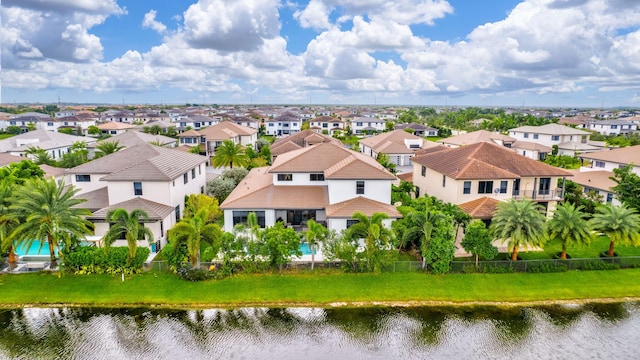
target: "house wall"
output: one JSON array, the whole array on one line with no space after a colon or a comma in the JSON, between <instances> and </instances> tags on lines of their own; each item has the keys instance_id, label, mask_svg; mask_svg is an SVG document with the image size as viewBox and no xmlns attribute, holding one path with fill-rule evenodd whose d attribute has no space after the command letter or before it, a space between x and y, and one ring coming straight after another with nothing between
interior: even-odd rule
<instances>
[{"instance_id":1,"label":"house wall","mask_svg":"<svg viewBox=\"0 0 640 360\"><path fill-rule=\"evenodd\" d=\"M347 229L347 220L349 219L343 218L335 218L327 220L327 228L331 230L334 230L339 233L340 232L346 229ZM383 226L387 228L391 228L391 223L395 220L393 219L386 219L382 221Z\"/></svg>"},{"instance_id":2,"label":"house wall","mask_svg":"<svg viewBox=\"0 0 640 360\"><path fill-rule=\"evenodd\" d=\"M387 204L390 203L391 195L391 180L365 180L365 188L364 194L356 194L356 180L328 180L329 203L333 204L352 199L358 196L362 196L373 200Z\"/></svg>"},{"instance_id":3,"label":"house wall","mask_svg":"<svg viewBox=\"0 0 640 360\"><path fill-rule=\"evenodd\" d=\"M614 169L617 169L625 166L624 164L611 162L609 161L591 160L592 162L591 167L581 167L579 172L588 171L601 171L603 170L613 172ZM640 176L640 165L638 166L633 166L632 171L636 174Z\"/></svg>"},{"instance_id":4,"label":"house wall","mask_svg":"<svg viewBox=\"0 0 640 360\"><path fill-rule=\"evenodd\" d=\"M107 182L101 181L99 180L107 174L85 174L90 176L90 182L79 182L76 180L76 174L73 174L69 174L65 179L67 184L71 184L78 188L79 190L78 194L81 194L96 190L107 186ZM83 174L77 174L78 176Z\"/></svg>"},{"instance_id":5,"label":"house wall","mask_svg":"<svg viewBox=\"0 0 640 360\"><path fill-rule=\"evenodd\" d=\"M550 147L557 145L564 142L575 142L579 143L583 141L583 137L585 137L584 142L588 141L588 135L575 134L571 135L559 135L558 140L553 140L552 138L553 134L542 134L534 132L530 132L510 131L509 136L510 136L518 140L532 142ZM526 134L529 137L525 137Z\"/></svg>"},{"instance_id":6,"label":"house wall","mask_svg":"<svg viewBox=\"0 0 640 360\"><path fill-rule=\"evenodd\" d=\"M166 218L161 221L156 221L148 223L144 225L151 230L153 237L151 241L138 241L138 246L145 247L150 247L152 242L153 243L159 240L162 247L167 244L167 230L175 225L175 213L171 212ZM106 222L95 222L95 235L100 237L104 236L109 229L109 224ZM114 242L111 246L127 246L126 240L122 239Z\"/></svg>"},{"instance_id":7,"label":"house wall","mask_svg":"<svg viewBox=\"0 0 640 360\"><path fill-rule=\"evenodd\" d=\"M273 184L277 186L321 186L329 184L327 180L323 181L310 181L310 173L291 173L292 177L292 181L278 181L278 174L273 174ZM323 172L319 172L316 174L323 174Z\"/></svg>"}]
</instances>

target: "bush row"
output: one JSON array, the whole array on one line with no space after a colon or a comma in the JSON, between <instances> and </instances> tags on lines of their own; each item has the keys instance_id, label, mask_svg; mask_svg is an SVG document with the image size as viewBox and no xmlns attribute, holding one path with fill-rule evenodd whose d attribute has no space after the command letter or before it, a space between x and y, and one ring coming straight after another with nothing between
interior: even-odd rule
<instances>
[{"instance_id":1,"label":"bush row","mask_svg":"<svg viewBox=\"0 0 640 360\"><path fill-rule=\"evenodd\" d=\"M64 268L77 274L93 274L91 273L101 274L105 273L110 274L128 274L137 273L142 271L142 267L150 252L149 248L143 247L138 247L136 251L136 256L130 261L128 261L128 247L111 247L107 253L104 248L92 247L81 247L74 251L68 254L64 258Z\"/></svg>"}]
</instances>

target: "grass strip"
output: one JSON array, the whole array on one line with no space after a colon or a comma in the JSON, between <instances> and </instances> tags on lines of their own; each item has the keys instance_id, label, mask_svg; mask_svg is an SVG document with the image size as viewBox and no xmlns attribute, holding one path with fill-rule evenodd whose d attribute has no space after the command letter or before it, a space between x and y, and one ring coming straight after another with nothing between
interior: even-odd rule
<instances>
[{"instance_id":1,"label":"grass strip","mask_svg":"<svg viewBox=\"0 0 640 360\"><path fill-rule=\"evenodd\" d=\"M506 274L463 274L433 275L417 273L350 274L336 273L324 274L240 275L222 280L201 282L187 282L172 274L162 273L147 273L126 277L123 283L120 276L102 275L78 275L32 274L0 276L0 306L7 308L29 306L148 306L190 308L207 307L278 306L313 306L324 307L337 305L413 304L438 303L455 304L492 303L499 304L522 303L544 303L564 301L619 300L640 299L640 269L589 271L541 274L522 273Z\"/></svg>"}]
</instances>

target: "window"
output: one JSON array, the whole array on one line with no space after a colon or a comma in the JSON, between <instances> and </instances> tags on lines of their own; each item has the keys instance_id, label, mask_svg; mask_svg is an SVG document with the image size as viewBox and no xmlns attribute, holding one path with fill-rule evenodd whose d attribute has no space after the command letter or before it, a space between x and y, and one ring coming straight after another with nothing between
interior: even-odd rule
<instances>
[{"instance_id":1,"label":"window","mask_svg":"<svg viewBox=\"0 0 640 360\"><path fill-rule=\"evenodd\" d=\"M252 212L256 214L258 225L263 228L265 227L265 211L233 211L233 225L234 225L247 222L248 214Z\"/></svg>"},{"instance_id":2,"label":"window","mask_svg":"<svg viewBox=\"0 0 640 360\"><path fill-rule=\"evenodd\" d=\"M507 189L508 183L507 181L501 181L500 184L500 189L499 193L501 194L505 194L507 193Z\"/></svg>"},{"instance_id":3,"label":"window","mask_svg":"<svg viewBox=\"0 0 640 360\"><path fill-rule=\"evenodd\" d=\"M201 165L199 165L198 168L198 173L200 176L201 172Z\"/></svg>"},{"instance_id":4,"label":"window","mask_svg":"<svg viewBox=\"0 0 640 360\"><path fill-rule=\"evenodd\" d=\"M191 171L191 178L194 179L196 175L195 169L194 167Z\"/></svg>"},{"instance_id":5,"label":"window","mask_svg":"<svg viewBox=\"0 0 640 360\"><path fill-rule=\"evenodd\" d=\"M470 194L471 190L471 181L464 181L463 186L463 194Z\"/></svg>"},{"instance_id":6,"label":"window","mask_svg":"<svg viewBox=\"0 0 640 360\"><path fill-rule=\"evenodd\" d=\"M359 221L360 220L352 219L347 219L346 227L348 228L358 223Z\"/></svg>"},{"instance_id":7,"label":"window","mask_svg":"<svg viewBox=\"0 0 640 360\"><path fill-rule=\"evenodd\" d=\"M539 138L539 134L533 134L533 139L538 139Z\"/></svg>"},{"instance_id":8,"label":"window","mask_svg":"<svg viewBox=\"0 0 640 360\"><path fill-rule=\"evenodd\" d=\"M595 163L595 167L604 168L605 166L605 162L603 161L596 161Z\"/></svg>"},{"instance_id":9,"label":"window","mask_svg":"<svg viewBox=\"0 0 640 360\"><path fill-rule=\"evenodd\" d=\"M611 129L617 129L617 125L611 125Z\"/></svg>"},{"instance_id":10,"label":"window","mask_svg":"<svg viewBox=\"0 0 640 360\"><path fill-rule=\"evenodd\" d=\"M79 174L75 175L76 182L90 182L90 175L86 174Z\"/></svg>"},{"instance_id":11,"label":"window","mask_svg":"<svg viewBox=\"0 0 640 360\"><path fill-rule=\"evenodd\" d=\"M607 193L606 201L607 203L611 203L613 199L613 193Z\"/></svg>"},{"instance_id":12,"label":"window","mask_svg":"<svg viewBox=\"0 0 640 360\"><path fill-rule=\"evenodd\" d=\"M277 180L280 181L292 181L292 174L278 174L277 176Z\"/></svg>"},{"instance_id":13,"label":"window","mask_svg":"<svg viewBox=\"0 0 640 360\"><path fill-rule=\"evenodd\" d=\"M187 184L188 182L188 174L186 173L184 174L183 175L183 180L184 184Z\"/></svg>"},{"instance_id":14,"label":"window","mask_svg":"<svg viewBox=\"0 0 640 360\"><path fill-rule=\"evenodd\" d=\"M524 138L529 138L529 133L524 133Z\"/></svg>"},{"instance_id":15,"label":"window","mask_svg":"<svg viewBox=\"0 0 640 360\"><path fill-rule=\"evenodd\" d=\"M363 181L356 181L356 194L364 194L365 192L365 182Z\"/></svg>"},{"instance_id":16,"label":"window","mask_svg":"<svg viewBox=\"0 0 640 360\"><path fill-rule=\"evenodd\" d=\"M442 187L445 187L446 185L446 175L443 175L442 180Z\"/></svg>"},{"instance_id":17,"label":"window","mask_svg":"<svg viewBox=\"0 0 640 360\"><path fill-rule=\"evenodd\" d=\"M359 127L363 125L363 123L361 122L356 122L356 126L360 126Z\"/></svg>"},{"instance_id":18,"label":"window","mask_svg":"<svg viewBox=\"0 0 640 360\"><path fill-rule=\"evenodd\" d=\"M426 166L423 165L421 169L421 174L424 178L426 175Z\"/></svg>"},{"instance_id":19,"label":"window","mask_svg":"<svg viewBox=\"0 0 640 360\"><path fill-rule=\"evenodd\" d=\"M415 186L415 197L418 198L420 197L420 188L417 186Z\"/></svg>"},{"instance_id":20,"label":"window","mask_svg":"<svg viewBox=\"0 0 640 360\"><path fill-rule=\"evenodd\" d=\"M552 141L559 141L559 137L560 139L559 135L552 135L551 138Z\"/></svg>"},{"instance_id":21,"label":"window","mask_svg":"<svg viewBox=\"0 0 640 360\"><path fill-rule=\"evenodd\" d=\"M539 187L539 194L542 195L548 195L550 194L550 190L551 178L540 178Z\"/></svg>"},{"instance_id":22,"label":"window","mask_svg":"<svg viewBox=\"0 0 640 360\"><path fill-rule=\"evenodd\" d=\"M53 122L47 122L47 126L54 126Z\"/></svg>"},{"instance_id":23,"label":"window","mask_svg":"<svg viewBox=\"0 0 640 360\"><path fill-rule=\"evenodd\" d=\"M493 181L479 181L478 194L489 194L493 192Z\"/></svg>"},{"instance_id":24,"label":"window","mask_svg":"<svg viewBox=\"0 0 640 360\"><path fill-rule=\"evenodd\" d=\"M316 174L310 174L310 181L324 181L324 174L320 173Z\"/></svg>"},{"instance_id":25,"label":"window","mask_svg":"<svg viewBox=\"0 0 640 360\"><path fill-rule=\"evenodd\" d=\"M134 195L139 196L143 194L142 191L142 186L141 182L135 182L133 183L134 191Z\"/></svg>"},{"instance_id":26,"label":"window","mask_svg":"<svg viewBox=\"0 0 640 360\"><path fill-rule=\"evenodd\" d=\"M175 208L175 216L176 222L180 221L181 217L180 209L180 205L177 205Z\"/></svg>"}]
</instances>

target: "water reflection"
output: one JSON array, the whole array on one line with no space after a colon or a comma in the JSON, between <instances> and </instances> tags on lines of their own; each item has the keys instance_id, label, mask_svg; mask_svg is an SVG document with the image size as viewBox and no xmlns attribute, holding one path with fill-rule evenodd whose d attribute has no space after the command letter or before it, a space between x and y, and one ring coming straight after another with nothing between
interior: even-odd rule
<instances>
[{"instance_id":1,"label":"water reflection","mask_svg":"<svg viewBox=\"0 0 640 360\"><path fill-rule=\"evenodd\" d=\"M216 309L187 311L181 310L78 308L54 309L20 309L0 311L0 358L27 359L73 358L78 359L171 359L175 358L294 359L358 359L491 358L495 359L584 358L635 358L640 348L640 306L636 303L594 304L582 306L555 306L528 308L476 307L458 307L318 309L312 308L246 308L230 310Z\"/></svg>"}]
</instances>

